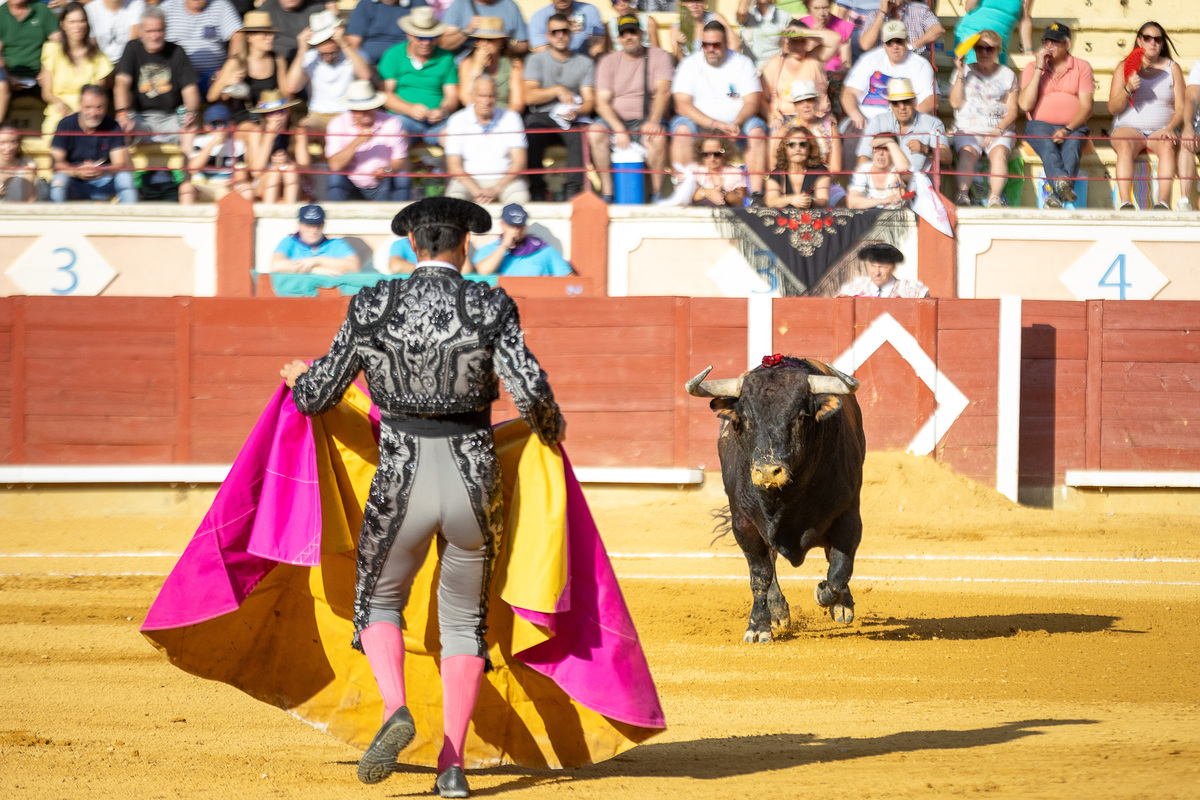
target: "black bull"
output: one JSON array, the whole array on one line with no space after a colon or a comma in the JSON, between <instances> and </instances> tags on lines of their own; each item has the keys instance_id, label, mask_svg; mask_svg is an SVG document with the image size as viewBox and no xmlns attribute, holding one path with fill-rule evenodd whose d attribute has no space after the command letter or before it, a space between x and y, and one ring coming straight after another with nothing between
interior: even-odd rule
<instances>
[{"instance_id":1,"label":"black bull","mask_svg":"<svg viewBox=\"0 0 1200 800\"><path fill-rule=\"evenodd\" d=\"M849 624L854 618L854 603L849 586L856 551L861 539L860 499L865 446L861 411L853 394L859 383L826 364L810 359L772 357L776 365L758 367L735 379L704 381L711 367L687 383L687 391L694 396L712 398L710 406L723 421L718 444L724 486L728 499L732 530L748 561L753 602L744 641L771 642L773 626L786 631L791 613L779 586L775 570L775 553L799 567L812 547L824 547L829 564L827 578L819 583L814 594L819 605L829 608L833 620Z\"/></svg>"}]
</instances>

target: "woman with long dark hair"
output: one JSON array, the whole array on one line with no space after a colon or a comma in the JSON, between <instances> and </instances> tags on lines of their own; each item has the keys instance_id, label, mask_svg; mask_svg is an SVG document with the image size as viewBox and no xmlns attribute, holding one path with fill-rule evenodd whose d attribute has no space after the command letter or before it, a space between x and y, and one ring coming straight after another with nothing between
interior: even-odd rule
<instances>
[{"instance_id":1,"label":"woman with long dark hair","mask_svg":"<svg viewBox=\"0 0 1200 800\"><path fill-rule=\"evenodd\" d=\"M84 5L72 1L64 9L59 26L63 34L62 42L48 41L43 45L41 57L41 71L38 77L42 98L47 103L42 129L44 134L53 135L61 118L79 111L80 91L84 85L98 85L110 90L113 64L92 39L89 20Z\"/></svg>"},{"instance_id":2,"label":"woman with long dark hair","mask_svg":"<svg viewBox=\"0 0 1200 800\"><path fill-rule=\"evenodd\" d=\"M804 209L825 207L829 202L830 179L826 166L822 164L816 138L812 132L804 128L790 127L785 131L776 148L775 172L766 179L765 204L772 208L799 208Z\"/></svg>"}]
</instances>

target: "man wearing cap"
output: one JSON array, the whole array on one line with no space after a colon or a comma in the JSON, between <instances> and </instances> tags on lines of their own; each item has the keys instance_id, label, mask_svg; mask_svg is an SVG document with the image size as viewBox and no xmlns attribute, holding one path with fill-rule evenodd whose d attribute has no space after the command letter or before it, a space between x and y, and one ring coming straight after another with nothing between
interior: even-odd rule
<instances>
[{"instance_id":1,"label":"man wearing cap","mask_svg":"<svg viewBox=\"0 0 1200 800\"><path fill-rule=\"evenodd\" d=\"M526 54L529 49L529 38L528 27L520 9L513 0L454 0L441 19L446 25L445 33L441 36L440 46L453 52L458 52L468 45L468 39L479 27L479 20L484 17L499 18L502 22L502 28L509 40L508 53L514 57Z\"/></svg>"},{"instance_id":2,"label":"man wearing cap","mask_svg":"<svg viewBox=\"0 0 1200 800\"><path fill-rule=\"evenodd\" d=\"M437 535L439 560L437 606L444 735L433 793L443 797L467 797L470 791L463 770L463 749L485 666L487 601L493 558L505 522L501 480L491 426L491 406L499 397L499 377L536 436L550 447L564 439L566 426L544 372L526 346L515 302L502 290L462 279L471 233L486 233L492 225L488 213L477 205L452 198L426 198L403 209L391 223L394 234L408 238L419 261L406 281L384 281L356 296L329 353L309 366L295 360L281 371L299 411L313 416L334 407L360 370L381 416L379 458L359 535L353 646L365 653L384 703L384 722L359 764L358 779L372 785L396 772L398 755L415 737L414 719L406 707L404 613L411 586Z\"/></svg>"},{"instance_id":3,"label":"man wearing cap","mask_svg":"<svg viewBox=\"0 0 1200 800\"><path fill-rule=\"evenodd\" d=\"M318 288L337 288L344 294L356 294L364 285L372 285L383 278L379 273L360 273L361 259L344 239L327 237L324 233L325 211L318 205L312 204L301 207L298 218L298 231L282 240L272 255L269 268L261 271L270 273L272 288L276 295L282 297L316 297Z\"/></svg>"},{"instance_id":4,"label":"man wearing cap","mask_svg":"<svg viewBox=\"0 0 1200 800\"><path fill-rule=\"evenodd\" d=\"M762 197L767 155L765 122L759 115L762 92L761 83L750 58L728 49L725 26L715 19L704 26L701 35L701 51L686 57L678 66L672 86L676 115L670 122L672 163L679 165L694 163L694 137L709 129L725 136L738 137L739 146L745 148L745 160L753 196Z\"/></svg>"},{"instance_id":5,"label":"man wearing cap","mask_svg":"<svg viewBox=\"0 0 1200 800\"><path fill-rule=\"evenodd\" d=\"M336 3L327 3L323 0L265 0L258 6L258 10L269 14L272 25L277 31L272 50L290 64L296 55L298 48L298 35L308 27L311 15L329 7L336 11Z\"/></svg>"},{"instance_id":6,"label":"man wearing cap","mask_svg":"<svg viewBox=\"0 0 1200 800\"><path fill-rule=\"evenodd\" d=\"M549 18L547 30L551 48L533 54L526 59L524 78L527 102L524 124L528 133L528 157L530 169L542 170L545 148L555 139L562 141L567 151L564 199L570 199L582 190L584 161L583 150L584 121L594 110L595 65L590 57L570 50L571 20L560 14L554 14ZM546 189L544 174L537 173L530 176L530 191L534 200L544 200ZM537 132L561 129L561 134Z\"/></svg>"},{"instance_id":7,"label":"man wearing cap","mask_svg":"<svg viewBox=\"0 0 1200 800\"><path fill-rule=\"evenodd\" d=\"M792 20L791 14L777 7L776 0L739 0L736 15L741 29L742 51L751 58L760 74L767 61L781 51L781 34Z\"/></svg>"},{"instance_id":8,"label":"man wearing cap","mask_svg":"<svg viewBox=\"0 0 1200 800\"><path fill-rule=\"evenodd\" d=\"M206 93L210 79L225 63L229 52L242 53L244 40L242 18L228 0L163 0L160 6L166 17L167 39L182 47L187 54L196 73L200 90Z\"/></svg>"},{"instance_id":9,"label":"man wearing cap","mask_svg":"<svg viewBox=\"0 0 1200 800\"><path fill-rule=\"evenodd\" d=\"M191 132L198 126L201 97L194 68L182 47L166 39L166 15L160 7L150 6L144 11L139 25L140 37L130 41L114 70L113 96L116 120L127 134L135 130L170 134L182 130ZM184 152L190 152L191 143L189 139L180 143ZM181 104L187 110L181 121L176 111ZM174 141L178 136L154 137L159 141Z\"/></svg>"},{"instance_id":10,"label":"man wearing cap","mask_svg":"<svg viewBox=\"0 0 1200 800\"><path fill-rule=\"evenodd\" d=\"M903 263L904 257L900 250L890 244L880 243L863 247L858 254L868 272L848 282L840 288L838 296L850 297L907 298L918 299L930 296L928 288L920 281L903 279L897 279L894 274L898 264Z\"/></svg>"},{"instance_id":11,"label":"man wearing cap","mask_svg":"<svg viewBox=\"0 0 1200 800\"><path fill-rule=\"evenodd\" d=\"M547 32L550 17L556 13L569 18L572 29L569 47L574 52L595 58L604 52L606 45L606 31L600 14L595 6L575 0L551 0L550 3L534 12L530 18L528 26L530 34L529 43L531 53L549 49L550 43Z\"/></svg>"},{"instance_id":12,"label":"man wearing cap","mask_svg":"<svg viewBox=\"0 0 1200 800\"><path fill-rule=\"evenodd\" d=\"M497 107L497 91L495 78L484 73L474 79L472 90L474 102L451 116L446 126L444 140L447 173L453 176L446 187L446 195L483 204L492 202L513 203L530 202L528 185L522 174L527 164L527 143L521 116L513 111Z\"/></svg>"},{"instance_id":13,"label":"man wearing cap","mask_svg":"<svg viewBox=\"0 0 1200 800\"><path fill-rule=\"evenodd\" d=\"M1072 184L1078 173L1080 159L1089 131L1087 124L1094 106L1094 84L1092 67L1089 63L1070 54L1071 32L1068 26L1056 21L1046 28L1034 61L1026 64L1022 74L1018 105L1027 117L1024 132L1026 140L1042 160L1044 172L1051 183L1051 192L1044 202L1047 207L1061 208L1064 203L1073 203L1077 200Z\"/></svg>"},{"instance_id":14,"label":"man wearing cap","mask_svg":"<svg viewBox=\"0 0 1200 800\"><path fill-rule=\"evenodd\" d=\"M356 5L347 24L346 32L350 45L363 53L364 58L372 65L376 65L388 50L406 40L399 22L418 7L426 7L425 0L367 0Z\"/></svg>"},{"instance_id":15,"label":"man wearing cap","mask_svg":"<svg viewBox=\"0 0 1200 800\"><path fill-rule=\"evenodd\" d=\"M405 133L423 135L427 144L436 144L447 119L458 107L457 93L458 71L453 54L435 45L435 41L445 30L446 26L434 17L432 7L420 6L399 21L399 27L406 33L407 41L390 48L379 61L378 72L383 81L387 109L399 116Z\"/></svg>"},{"instance_id":16,"label":"man wearing cap","mask_svg":"<svg viewBox=\"0 0 1200 800\"><path fill-rule=\"evenodd\" d=\"M301 127L310 131L323 132L331 120L345 111L342 100L353 81L371 80L373 72L357 49L351 46L335 12L323 10L311 15L310 26L301 31L298 38L298 48L287 74L285 90L290 96L298 96L308 87L308 114L300 123Z\"/></svg>"},{"instance_id":17,"label":"man wearing cap","mask_svg":"<svg viewBox=\"0 0 1200 800\"><path fill-rule=\"evenodd\" d=\"M661 194L662 172L666 167L667 141L664 124L668 113L674 69L670 55L660 48L644 46L638 17L630 13L618 19L618 33L623 50L604 55L599 59L596 70L596 112L599 119L590 126L588 136L593 162L599 174L604 198L611 201L614 190L611 153L612 148L627 148L636 140L647 150L646 165L651 171L652 203Z\"/></svg>"},{"instance_id":18,"label":"man wearing cap","mask_svg":"<svg viewBox=\"0 0 1200 800\"><path fill-rule=\"evenodd\" d=\"M862 50L867 51L875 47L881 36L883 26L889 21L897 21L905 26L911 49L919 55L928 56L928 46L941 38L946 31L937 17L924 3L907 0L880 0L880 10L867 15L860 38L860 46Z\"/></svg>"},{"instance_id":19,"label":"man wearing cap","mask_svg":"<svg viewBox=\"0 0 1200 800\"><path fill-rule=\"evenodd\" d=\"M551 245L537 237L528 235L528 214L524 208L514 203L504 207L501 216L501 238L478 249L472 259L476 272L485 276L496 274L514 277L566 277L574 273L573 268Z\"/></svg>"},{"instance_id":20,"label":"man wearing cap","mask_svg":"<svg viewBox=\"0 0 1200 800\"><path fill-rule=\"evenodd\" d=\"M326 130L326 150L329 167L328 193L330 201L342 201L354 199L390 201L408 200L409 178L398 175L406 170L408 147L400 119L381 110L385 103L384 95L376 91L368 79L352 82L343 98L342 104L347 110L330 121Z\"/></svg>"},{"instance_id":21,"label":"man wearing cap","mask_svg":"<svg viewBox=\"0 0 1200 800\"><path fill-rule=\"evenodd\" d=\"M188 159L187 166L194 176L197 193L200 199L208 201L218 199L218 191L232 190L253 203L255 195L247 171L245 142L231 134L231 116L227 105L217 103L211 106L205 111L204 126L209 132L198 134L194 140L194 148Z\"/></svg>"},{"instance_id":22,"label":"man wearing cap","mask_svg":"<svg viewBox=\"0 0 1200 800\"><path fill-rule=\"evenodd\" d=\"M879 134L888 133L896 135L909 160L911 170L915 172L928 172L935 160L943 164L949 164L951 154L948 146L944 125L939 118L916 110L916 98L911 82L904 78L893 78L888 85L889 112L873 116L868 122L858 146L858 163L863 164L871 160L871 140Z\"/></svg>"}]
</instances>

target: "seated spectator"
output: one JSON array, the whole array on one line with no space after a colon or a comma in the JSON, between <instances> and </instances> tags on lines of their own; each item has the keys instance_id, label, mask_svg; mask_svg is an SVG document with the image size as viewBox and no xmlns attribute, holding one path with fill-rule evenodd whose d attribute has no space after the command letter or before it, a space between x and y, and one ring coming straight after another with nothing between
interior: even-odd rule
<instances>
[{"instance_id":1,"label":"seated spectator","mask_svg":"<svg viewBox=\"0 0 1200 800\"><path fill-rule=\"evenodd\" d=\"M836 15L833 10L836 5L835 0L807 0L808 16L801 17L800 21L813 31L833 30L842 39L836 53L825 62L826 72L832 75L843 76L849 69L852 63L850 42L854 31L853 23Z\"/></svg>"},{"instance_id":2,"label":"seated spectator","mask_svg":"<svg viewBox=\"0 0 1200 800\"><path fill-rule=\"evenodd\" d=\"M829 206L830 192L830 178L827 168L821 161L815 138L811 132L801 128L790 127L784 133L778 144L775 154L775 172L767 178L765 204L772 208L819 208Z\"/></svg>"},{"instance_id":3,"label":"seated spectator","mask_svg":"<svg viewBox=\"0 0 1200 800\"><path fill-rule=\"evenodd\" d=\"M747 180L745 170L729 163L733 145L727 140L714 137L696 137L695 142L695 163L690 169L695 185L691 201L691 205L712 206L743 206L747 195Z\"/></svg>"},{"instance_id":4,"label":"seated spectator","mask_svg":"<svg viewBox=\"0 0 1200 800\"><path fill-rule=\"evenodd\" d=\"M1026 139L1042 161L1044 173L1051 183L1051 191L1045 201L1046 207L1061 208L1064 203L1073 203L1077 200L1072 184L1078 172L1081 154L1089 131L1087 124L1093 110L1094 98L1093 70L1088 62L1070 55L1071 31L1066 25L1056 22L1046 28L1036 58L1024 67L1017 103L1028 118L1023 131Z\"/></svg>"},{"instance_id":5,"label":"seated spectator","mask_svg":"<svg viewBox=\"0 0 1200 800\"><path fill-rule=\"evenodd\" d=\"M1185 90L1185 109L1180 143L1179 162L1180 198L1177 203L1177 211L1192 211L1191 198L1196 194L1197 172L1196 153L1200 152L1197 131L1200 126L1200 60L1196 60L1189 73Z\"/></svg>"},{"instance_id":6,"label":"seated spectator","mask_svg":"<svg viewBox=\"0 0 1200 800\"><path fill-rule=\"evenodd\" d=\"M872 160L856 168L851 180L846 203L849 209L863 209L879 207L897 208L904 204L907 176L910 172L908 160L894 135L880 135L872 141Z\"/></svg>"},{"instance_id":7,"label":"seated spectator","mask_svg":"<svg viewBox=\"0 0 1200 800\"><path fill-rule=\"evenodd\" d=\"M363 286L376 284L382 277L376 272L360 273L361 260L350 244L341 238L324 236L325 212L319 205L304 205L299 212L298 232L283 239L274 252L268 269L274 293L281 297L316 297L320 288L337 288L342 294L355 295Z\"/></svg>"},{"instance_id":8,"label":"seated spectator","mask_svg":"<svg viewBox=\"0 0 1200 800\"><path fill-rule=\"evenodd\" d=\"M1138 32L1135 45L1144 49L1141 68L1125 79L1123 61L1114 68L1107 109L1113 114L1112 144L1117 156L1116 173L1118 192L1118 207L1122 210L1133 210L1132 183L1135 157L1143 151L1152 151L1158 160L1158 198L1153 207L1157 210L1168 210L1177 161L1176 147L1179 129L1186 111L1184 78L1181 67L1172 57L1175 53L1172 42L1162 27L1149 21Z\"/></svg>"},{"instance_id":9,"label":"seated spectator","mask_svg":"<svg viewBox=\"0 0 1200 800\"><path fill-rule=\"evenodd\" d=\"M24 155L22 148L22 138L18 130L11 124L4 123L0 125L0 202L32 202L37 199L36 184L36 163Z\"/></svg>"},{"instance_id":10,"label":"seated spectator","mask_svg":"<svg viewBox=\"0 0 1200 800\"><path fill-rule=\"evenodd\" d=\"M781 52L781 35L792 21L792 15L776 6L776 0L739 0L736 15L740 28L743 53L751 58L760 73L770 60Z\"/></svg>"},{"instance_id":11,"label":"seated spectator","mask_svg":"<svg viewBox=\"0 0 1200 800\"><path fill-rule=\"evenodd\" d=\"M797 81L802 80L812 82L817 90L816 113L822 117L830 113L825 60L837 52L839 41L837 34L830 30L823 32L810 31L799 20L792 20L780 37L785 43L781 52L774 56L762 69L761 80L766 117L772 131L781 127L796 113L788 90Z\"/></svg>"},{"instance_id":12,"label":"seated spectator","mask_svg":"<svg viewBox=\"0 0 1200 800\"><path fill-rule=\"evenodd\" d=\"M43 46L59 28L57 18L47 5L36 0L10 0L0 8L0 121L6 119L10 101L13 93L33 90L37 85L37 79L41 69L41 55Z\"/></svg>"},{"instance_id":13,"label":"seated spectator","mask_svg":"<svg viewBox=\"0 0 1200 800\"><path fill-rule=\"evenodd\" d=\"M396 45L386 52L378 64L378 73L384 84L388 110L399 116L405 133L424 136L426 143L436 144L447 119L458 107L457 91L458 73L453 54L436 46L435 41L445 30L445 25L435 19L431 8L419 7L400 20L399 26L407 36L407 42Z\"/></svg>"},{"instance_id":14,"label":"seated spectator","mask_svg":"<svg viewBox=\"0 0 1200 800\"><path fill-rule=\"evenodd\" d=\"M622 17L632 15L636 17L642 33L642 48L661 47L658 33L659 29L656 19L648 13L638 10L639 6L637 0L612 0L613 15L606 24L606 28L609 50L613 52L620 52L623 48L618 22ZM644 5L646 0L641 0Z\"/></svg>"},{"instance_id":15,"label":"seated spectator","mask_svg":"<svg viewBox=\"0 0 1200 800\"><path fill-rule=\"evenodd\" d=\"M854 142L860 138L869 118L888 112L887 87L892 78L908 78L915 90L917 111L927 114L936 114L935 76L929 61L909 50L907 28L898 20L888 20L883 26L882 35L883 45L864 53L856 59L846 78L841 98L841 106L845 117L840 126L844 138L855 140L843 148L843 169L851 168L857 159L858 145Z\"/></svg>"},{"instance_id":16,"label":"seated spectator","mask_svg":"<svg viewBox=\"0 0 1200 800\"><path fill-rule=\"evenodd\" d=\"M594 65L591 58L570 50L571 21L564 16L556 14L550 17L548 30L551 48L528 56L525 71L525 86L528 105L524 120L528 136L528 158L530 169L542 170L545 149L552 140L561 139L567 150L567 169L564 189L565 199L570 199L583 189L583 119L593 112L594 104ZM539 172L530 176L530 191L534 200L543 200L546 194L545 176ZM562 134L535 132L540 129L563 129Z\"/></svg>"},{"instance_id":17,"label":"seated spectator","mask_svg":"<svg viewBox=\"0 0 1200 800\"><path fill-rule=\"evenodd\" d=\"M128 150L119 124L105 113L108 105L107 94L100 86L88 85L81 90L80 111L61 119L51 144L51 154L55 170L50 189L50 199L56 203L77 199L106 200L116 196L119 203L135 203L138 197L133 178Z\"/></svg>"},{"instance_id":18,"label":"seated spectator","mask_svg":"<svg viewBox=\"0 0 1200 800\"><path fill-rule=\"evenodd\" d=\"M871 159L870 146L864 146L868 139L881 134L895 134L907 155L911 171L918 172L929 172L935 160L949 164L950 155L943 123L935 115L922 113L916 109L916 95L910 81L904 78L893 78L888 85L889 112L876 115L869 120L864 131L864 137L860 142L858 164L863 164Z\"/></svg>"},{"instance_id":19,"label":"seated spectator","mask_svg":"<svg viewBox=\"0 0 1200 800\"><path fill-rule=\"evenodd\" d=\"M991 30L997 33L1001 41L998 62L1004 65L1008 60L1007 45L1018 22L1022 52L1027 55L1032 53L1032 27L1031 8L1034 0L964 0L963 7L964 13L954 25L955 47L974 34L984 30ZM976 55L973 51L967 55L967 64L974 63Z\"/></svg>"},{"instance_id":20,"label":"seated spectator","mask_svg":"<svg viewBox=\"0 0 1200 800\"><path fill-rule=\"evenodd\" d=\"M166 32L165 13L157 7L151 5L143 14L140 25L141 37L130 42L116 68L113 94L117 120L125 132L142 131L164 134L194 131L197 123L200 95L194 71L186 54L180 46L165 39ZM178 137L169 135L152 137L159 141L175 141ZM187 109L182 122L175 110L182 105ZM182 145L184 152L191 152L190 139Z\"/></svg>"},{"instance_id":21,"label":"seated spectator","mask_svg":"<svg viewBox=\"0 0 1200 800\"><path fill-rule=\"evenodd\" d=\"M906 0L880 0L880 11L873 12L867 16L860 38L860 46L863 51L869 51L878 44L884 25L889 21L898 21L906 28L912 51L921 56L927 56L930 45L941 39L945 31L937 17L925 3Z\"/></svg>"},{"instance_id":22,"label":"seated spectator","mask_svg":"<svg viewBox=\"0 0 1200 800\"><path fill-rule=\"evenodd\" d=\"M1014 72L997 61L1000 48L1000 35L993 30L983 30L974 48L976 62L968 65L965 58L956 58L956 69L951 78L950 104L955 110L954 146L958 154L957 196L956 203L961 206L970 205L970 189L980 155L987 155L990 167L988 207L1000 207L1002 193L1008 178L1008 157L1015 144L1015 123L1018 112L1017 104L1018 86Z\"/></svg>"},{"instance_id":23,"label":"seated spectator","mask_svg":"<svg viewBox=\"0 0 1200 800\"><path fill-rule=\"evenodd\" d=\"M482 75L492 77L497 90L497 105L522 115L526 108L523 60L505 55L508 39L498 18L482 17L470 37L475 46L459 66L458 94L460 105L467 106L474 102L472 91L476 78Z\"/></svg>"},{"instance_id":24,"label":"seated spectator","mask_svg":"<svg viewBox=\"0 0 1200 800\"><path fill-rule=\"evenodd\" d=\"M246 14L241 33L245 40L245 51L229 58L212 80L207 93L208 103L224 103L230 107L232 122L244 128L247 124L257 126L250 110L258 103L264 91L279 90L286 73L286 65L283 58L274 53L273 48L276 31L271 25L270 15L262 11L252 11Z\"/></svg>"},{"instance_id":25,"label":"seated spectator","mask_svg":"<svg viewBox=\"0 0 1200 800\"><path fill-rule=\"evenodd\" d=\"M399 237L391 246L389 252L389 258L387 270L388 274L404 277L408 276L416 267L418 259L412 246L407 237Z\"/></svg>"},{"instance_id":26,"label":"seated spectator","mask_svg":"<svg viewBox=\"0 0 1200 800\"><path fill-rule=\"evenodd\" d=\"M205 113L204 125L208 132L199 134L193 139L193 151L189 157L187 166L193 173L193 181L199 197L204 200L216 200L227 191L235 191L250 202L255 199L245 158L246 152L245 143L231 135L231 121L229 109L219 103L208 108Z\"/></svg>"},{"instance_id":27,"label":"seated spectator","mask_svg":"<svg viewBox=\"0 0 1200 800\"><path fill-rule=\"evenodd\" d=\"M391 201L408 200L410 179L395 174L405 172L408 149L407 139L403 136L401 119L381 110L385 104L385 95L376 91L369 80L353 81L343 99L343 106L348 110L331 121L327 127L326 150L329 167L332 172L349 174L329 174L328 192L330 201L344 201L353 199Z\"/></svg>"},{"instance_id":28,"label":"seated spectator","mask_svg":"<svg viewBox=\"0 0 1200 800\"><path fill-rule=\"evenodd\" d=\"M259 11L266 12L270 18L270 23L276 32L273 47L274 52L290 64L295 57L299 47L298 36L309 26L310 16L327 8L336 14L336 3L319 0L264 0L258 7Z\"/></svg>"},{"instance_id":29,"label":"seated spectator","mask_svg":"<svg viewBox=\"0 0 1200 800\"><path fill-rule=\"evenodd\" d=\"M801 80L793 83L788 97L792 102L794 114L786 123L791 126L804 128L812 132L816 139L821 161L826 165L840 165L842 161L842 141L837 131L837 124L831 112L820 116L817 110L825 96L819 94L814 82ZM839 185L836 190L843 191Z\"/></svg>"},{"instance_id":30,"label":"seated spectator","mask_svg":"<svg viewBox=\"0 0 1200 800\"><path fill-rule=\"evenodd\" d=\"M267 90L262 93L259 104L252 111L263 120L263 131L254 133L246 157L255 180L255 195L263 202L269 204L277 202L294 203L299 201L304 179L303 171L310 165L307 134L301 129L294 133L288 132L297 129L293 116L299 101L290 100L277 90Z\"/></svg>"},{"instance_id":31,"label":"seated spectator","mask_svg":"<svg viewBox=\"0 0 1200 800\"><path fill-rule=\"evenodd\" d=\"M706 0L679 0L682 10L680 14L680 22L671 27L671 53L678 62L686 57L699 54L702 49L702 33L711 22L718 22L725 31L725 41L731 44L739 41L736 37L728 21L721 13L706 10Z\"/></svg>"},{"instance_id":32,"label":"seated spectator","mask_svg":"<svg viewBox=\"0 0 1200 800\"><path fill-rule=\"evenodd\" d=\"M595 58L605 51L606 32L599 11L592 5L574 0L551 0L551 2L535 11L530 18L528 26L530 52L539 52L550 48L547 32L550 16L557 14L566 17L571 24L571 34L569 48L572 52Z\"/></svg>"},{"instance_id":33,"label":"seated spectator","mask_svg":"<svg viewBox=\"0 0 1200 800\"><path fill-rule=\"evenodd\" d=\"M688 57L678 65L672 88L677 116L671 121L670 132L675 135L671 145L672 162L678 165L690 163L695 157L694 137L704 130L711 130L723 136L749 137L745 147L745 161L750 174L751 192L761 197L766 166L766 123L757 115L762 97L762 85L749 58L728 49L725 27L718 21L707 23L702 34L702 51Z\"/></svg>"},{"instance_id":34,"label":"seated spectator","mask_svg":"<svg viewBox=\"0 0 1200 800\"><path fill-rule=\"evenodd\" d=\"M78 98L82 86L91 84L109 87L114 65L93 41L85 7L75 1L65 5L60 21L62 41L49 40L42 46L40 82L42 99L47 103L42 128L44 134L53 134L59 121L65 116L78 110Z\"/></svg>"},{"instance_id":35,"label":"seated spectator","mask_svg":"<svg viewBox=\"0 0 1200 800\"><path fill-rule=\"evenodd\" d=\"M866 246L859 251L858 256L865 264L868 271L866 275L859 276L841 287L837 296L850 297L908 298L916 299L929 297L929 290L919 281L895 278L894 273L898 264L904 262L904 257L900 250L890 244L880 243Z\"/></svg>"},{"instance_id":36,"label":"seated spectator","mask_svg":"<svg viewBox=\"0 0 1200 800\"><path fill-rule=\"evenodd\" d=\"M439 42L442 47L453 52L461 50L473 32L479 29L479 21L486 17L499 18L502 23L502 29L509 38L508 53L514 57L526 54L529 50L529 37L527 25L519 7L513 0L455 0L441 18L447 27Z\"/></svg>"},{"instance_id":37,"label":"seated spectator","mask_svg":"<svg viewBox=\"0 0 1200 800\"><path fill-rule=\"evenodd\" d=\"M607 54L600 59L596 71L596 109L598 118L589 129L589 142L593 162L599 174L604 200L611 202L614 190L611 148L628 148L636 140L647 150L646 165L651 171L650 180L652 191L651 202L656 202L661 194L662 172L666 167L667 143L665 126L671 97L670 87L674 76L674 69L669 54L655 46L645 50L642 43L642 31L636 15L621 17L619 26L623 42L623 50Z\"/></svg>"},{"instance_id":38,"label":"seated spectator","mask_svg":"<svg viewBox=\"0 0 1200 800\"><path fill-rule=\"evenodd\" d=\"M482 204L497 202L506 204L529 202L528 184L521 173L525 170L527 142L521 118L517 113L497 107L497 92L495 79L481 74L475 80L473 104L451 116L445 130L445 152L447 173L454 176L447 185L446 196L472 201Z\"/></svg>"},{"instance_id":39,"label":"seated spectator","mask_svg":"<svg viewBox=\"0 0 1200 800\"><path fill-rule=\"evenodd\" d=\"M90 0L85 7L92 35L100 49L113 64L118 63L128 42L136 37L135 32L146 6L145 0Z\"/></svg>"},{"instance_id":40,"label":"seated spectator","mask_svg":"<svg viewBox=\"0 0 1200 800\"><path fill-rule=\"evenodd\" d=\"M241 53L244 42L239 30L243 27L241 17L229 0L162 0L160 7L165 15L168 40L182 47L191 62L201 91L206 93L211 79L227 60L229 52Z\"/></svg>"},{"instance_id":41,"label":"seated spectator","mask_svg":"<svg viewBox=\"0 0 1200 800\"><path fill-rule=\"evenodd\" d=\"M347 40L352 47L360 51L367 62L372 65L378 64L388 50L405 42L405 36L399 22L417 7L424 7L424 3L403 2L399 0L370 0L357 3L346 26ZM432 8L428 13L433 19Z\"/></svg>"},{"instance_id":42,"label":"seated spectator","mask_svg":"<svg viewBox=\"0 0 1200 800\"><path fill-rule=\"evenodd\" d=\"M838 0L837 4L840 17L851 23L853 30L851 38L852 56L855 62L866 48L860 47L860 38L866 26L868 16L880 9L880 2L876 0Z\"/></svg>"},{"instance_id":43,"label":"seated spectator","mask_svg":"<svg viewBox=\"0 0 1200 800\"><path fill-rule=\"evenodd\" d=\"M514 203L504 207L501 216L501 235L499 239L477 250L471 259L477 273L484 276L496 274L513 277L566 277L574 273L572 267L554 248L544 241L527 233L528 214L522 206Z\"/></svg>"},{"instance_id":44,"label":"seated spectator","mask_svg":"<svg viewBox=\"0 0 1200 800\"><path fill-rule=\"evenodd\" d=\"M289 96L298 96L307 89L308 97L308 114L299 123L305 130L323 133L331 119L343 113L342 98L355 80L370 80L373 74L371 68L356 49L351 47L336 14L330 11L321 11L312 16L312 27L300 31L297 54L289 69L284 90Z\"/></svg>"}]
</instances>

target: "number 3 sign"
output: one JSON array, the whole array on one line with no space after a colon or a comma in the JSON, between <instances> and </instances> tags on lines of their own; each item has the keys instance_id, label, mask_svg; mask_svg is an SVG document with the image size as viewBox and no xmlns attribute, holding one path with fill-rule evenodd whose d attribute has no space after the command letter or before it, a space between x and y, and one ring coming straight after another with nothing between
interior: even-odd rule
<instances>
[{"instance_id":1,"label":"number 3 sign","mask_svg":"<svg viewBox=\"0 0 1200 800\"><path fill-rule=\"evenodd\" d=\"M1077 300L1093 299L1142 300L1153 299L1169 281L1166 277L1133 243L1126 240L1122 242L1105 241L1099 242L1060 276L1062 282Z\"/></svg>"},{"instance_id":2,"label":"number 3 sign","mask_svg":"<svg viewBox=\"0 0 1200 800\"><path fill-rule=\"evenodd\" d=\"M116 276L116 272L88 241L86 237L76 234L42 236L32 245L7 269L6 274L26 295L91 296L101 294Z\"/></svg>"}]
</instances>

